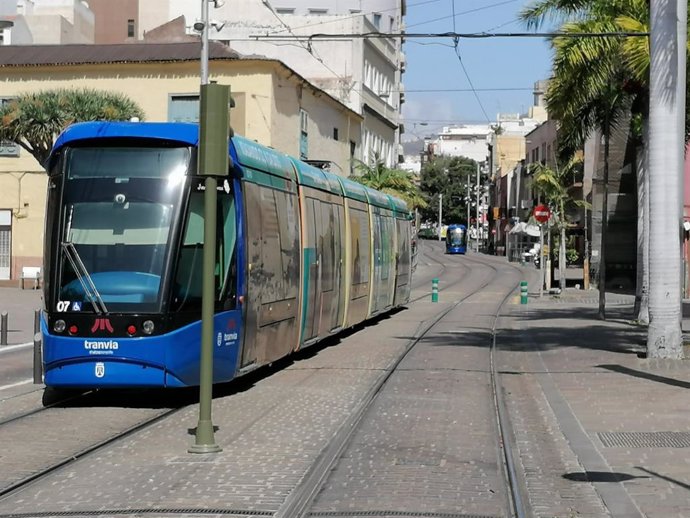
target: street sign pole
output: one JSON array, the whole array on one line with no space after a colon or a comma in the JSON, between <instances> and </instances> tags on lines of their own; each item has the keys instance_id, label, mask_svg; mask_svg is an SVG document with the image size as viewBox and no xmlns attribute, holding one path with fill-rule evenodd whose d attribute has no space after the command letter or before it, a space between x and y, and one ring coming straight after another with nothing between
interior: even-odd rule
<instances>
[{"instance_id":1,"label":"street sign pole","mask_svg":"<svg viewBox=\"0 0 690 518\"><path fill-rule=\"evenodd\" d=\"M544 279L544 225L540 223L540 247L539 252L540 260L539 258L540 278L539 295L540 299L543 295Z\"/></svg>"},{"instance_id":2,"label":"street sign pole","mask_svg":"<svg viewBox=\"0 0 690 518\"><path fill-rule=\"evenodd\" d=\"M550 220L551 212L548 206L540 204L534 208L533 215L535 219L540 225L540 248L539 252L540 256L539 266L540 270L540 287L539 296L542 297L545 282L544 271L545 256L544 253L544 225Z\"/></svg>"}]
</instances>

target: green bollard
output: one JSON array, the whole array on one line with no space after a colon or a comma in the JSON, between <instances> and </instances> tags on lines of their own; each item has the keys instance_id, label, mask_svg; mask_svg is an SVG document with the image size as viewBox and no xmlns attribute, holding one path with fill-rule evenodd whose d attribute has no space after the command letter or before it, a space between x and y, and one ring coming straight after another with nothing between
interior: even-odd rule
<instances>
[{"instance_id":1,"label":"green bollard","mask_svg":"<svg viewBox=\"0 0 690 518\"><path fill-rule=\"evenodd\" d=\"M528 302L528 282L526 281L521 281L520 286L520 303L523 304L527 304Z\"/></svg>"},{"instance_id":2,"label":"green bollard","mask_svg":"<svg viewBox=\"0 0 690 518\"><path fill-rule=\"evenodd\" d=\"M439 281L438 278L434 278L433 280L432 278L432 290L431 301L434 303L438 302L438 285Z\"/></svg>"}]
</instances>

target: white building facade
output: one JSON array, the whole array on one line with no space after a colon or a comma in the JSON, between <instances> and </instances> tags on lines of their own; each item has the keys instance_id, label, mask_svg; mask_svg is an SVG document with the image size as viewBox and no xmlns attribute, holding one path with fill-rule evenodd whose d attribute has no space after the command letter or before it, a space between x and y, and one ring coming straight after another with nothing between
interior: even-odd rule
<instances>
[{"instance_id":1,"label":"white building facade","mask_svg":"<svg viewBox=\"0 0 690 518\"><path fill-rule=\"evenodd\" d=\"M0 19L10 20L14 25L4 30L0 29L1 43L5 45L71 44L88 44L94 42L94 33L95 21L93 13L86 2L79 0L0 0Z\"/></svg>"},{"instance_id":2,"label":"white building facade","mask_svg":"<svg viewBox=\"0 0 690 518\"><path fill-rule=\"evenodd\" d=\"M488 162L490 152L490 147L493 137L493 130L490 125L457 125L459 126L444 127L435 139L430 143L430 150L432 154L437 156L466 157L480 163Z\"/></svg>"},{"instance_id":3,"label":"white building facade","mask_svg":"<svg viewBox=\"0 0 690 518\"><path fill-rule=\"evenodd\" d=\"M361 148L354 155L367 163L377 157L393 168L401 158L400 133L401 105L404 100L402 81L404 62L400 39L347 37L367 33L398 33L404 29L405 0L373 0L367 2L366 9L358 0L265 0L238 0L215 7L212 1L209 15L212 23L209 38L227 43L233 49L245 55L261 55L280 60L319 87L364 117L362 132L363 139ZM143 38L145 33L183 15L189 34L195 34L193 24L201 18L201 3L184 0L147 0L139 3L138 37ZM339 35L333 38L308 38L316 34Z\"/></svg>"}]
</instances>

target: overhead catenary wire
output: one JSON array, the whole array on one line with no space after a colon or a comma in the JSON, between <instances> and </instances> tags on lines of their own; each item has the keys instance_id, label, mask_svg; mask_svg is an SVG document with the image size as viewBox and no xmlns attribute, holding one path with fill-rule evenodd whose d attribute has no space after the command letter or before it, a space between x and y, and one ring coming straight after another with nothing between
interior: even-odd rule
<instances>
[{"instance_id":1,"label":"overhead catenary wire","mask_svg":"<svg viewBox=\"0 0 690 518\"><path fill-rule=\"evenodd\" d=\"M497 38L606 38L615 37L619 38L630 37L649 37L649 32L618 31L614 32L513 32L499 33L491 32L469 33L446 32L440 33L407 33L403 32L391 33L376 32L363 33L318 33L301 36L290 36L277 34L255 35L249 35L250 38L263 41L293 39L295 38L309 40L326 40L331 39L335 40L350 39L395 39L438 38L480 39Z\"/></svg>"}]
</instances>

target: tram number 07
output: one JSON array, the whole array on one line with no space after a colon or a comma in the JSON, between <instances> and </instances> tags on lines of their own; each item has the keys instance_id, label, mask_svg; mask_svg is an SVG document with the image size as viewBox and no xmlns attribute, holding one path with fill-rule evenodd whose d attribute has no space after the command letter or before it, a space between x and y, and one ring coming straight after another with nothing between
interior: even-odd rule
<instances>
[{"instance_id":1,"label":"tram number 07","mask_svg":"<svg viewBox=\"0 0 690 518\"><path fill-rule=\"evenodd\" d=\"M56 305L56 308L58 312L65 312L69 309L71 302L69 301L58 301Z\"/></svg>"}]
</instances>

